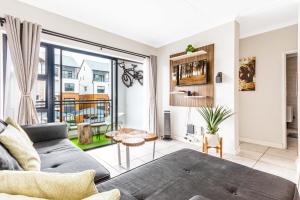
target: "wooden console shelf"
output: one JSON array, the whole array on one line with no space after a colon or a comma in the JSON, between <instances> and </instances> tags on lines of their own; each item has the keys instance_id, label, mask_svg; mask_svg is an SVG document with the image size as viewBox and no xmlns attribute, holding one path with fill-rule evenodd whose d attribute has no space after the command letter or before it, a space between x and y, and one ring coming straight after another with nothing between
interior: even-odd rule
<instances>
[{"instance_id":1,"label":"wooden console shelf","mask_svg":"<svg viewBox=\"0 0 300 200\"><path fill-rule=\"evenodd\" d=\"M184 98L207 98L207 96L184 96Z\"/></svg>"},{"instance_id":2,"label":"wooden console shelf","mask_svg":"<svg viewBox=\"0 0 300 200\"><path fill-rule=\"evenodd\" d=\"M207 52L203 50L199 50L201 51L192 52L194 53L186 54L170 58L173 62L174 61L184 59L193 57L201 55L207 54Z\"/></svg>"},{"instance_id":3,"label":"wooden console shelf","mask_svg":"<svg viewBox=\"0 0 300 200\"><path fill-rule=\"evenodd\" d=\"M196 49L196 51L190 54L186 54L185 52L177 53L170 56L170 94L169 92L170 100L170 106L198 107L203 106L209 106L214 104L214 44L204 46ZM202 61L203 60L207 60L208 66L207 71L208 69L207 75L208 79L207 84L197 85L192 85L194 84L189 85L179 86L175 84L172 78L174 67L181 65L185 65L186 63L190 63ZM187 94L189 90L193 95L189 97Z\"/></svg>"},{"instance_id":4,"label":"wooden console shelf","mask_svg":"<svg viewBox=\"0 0 300 200\"><path fill-rule=\"evenodd\" d=\"M178 94L186 94L188 92L178 91L173 91L169 93L174 95Z\"/></svg>"}]
</instances>

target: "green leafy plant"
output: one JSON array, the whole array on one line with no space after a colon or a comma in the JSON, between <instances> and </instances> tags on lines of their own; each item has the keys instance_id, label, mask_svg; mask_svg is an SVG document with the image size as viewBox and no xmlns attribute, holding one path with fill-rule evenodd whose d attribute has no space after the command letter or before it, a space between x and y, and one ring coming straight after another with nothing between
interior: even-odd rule
<instances>
[{"instance_id":1,"label":"green leafy plant","mask_svg":"<svg viewBox=\"0 0 300 200\"><path fill-rule=\"evenodd\" d=\"M190 44L189 44L186 49L186 53L189 52L194 52L195 50L195 48Z\"/></svg>"},{"instance_id":2,"label":"green leafy plant","mask_svg":"<svg viewBox=\"0 0 300 200\"><path fill-rule=\"evenodd\" d=\"M225 120L230 117L234 114L231 110L226 108L222 106L212 107L213 106L205 107L203 106L199 108L198 111L205 121L206 121L207 125L207 133L209 134L216 135L219 129L218 126Z\"/></svg>"}]
</instances>

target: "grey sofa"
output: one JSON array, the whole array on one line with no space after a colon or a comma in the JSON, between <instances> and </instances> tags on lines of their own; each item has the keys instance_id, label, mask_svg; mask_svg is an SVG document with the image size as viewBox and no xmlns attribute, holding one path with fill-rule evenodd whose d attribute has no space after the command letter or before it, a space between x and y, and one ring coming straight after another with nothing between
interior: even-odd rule
<instances>
[{"instance_id":1,"label":"grey sofa","mask_svg":"<svg viewBox=\"0 0 300 200\"><path fill-rule=\"evenodd\" d=\"M120 189L123 200L140 200L144 199L149 200L230 200L299 200L297 187L294 183L279 177L259 171L228 161L214 157L189 149L184 149L163 157L97 185L98 191L104 191L116 188Z\"/></svg>"},{"instance_id":2,"label":"grey sofa","mask_svg":"<svg viewBox=\"0 0 300 200\"><path fill-rule=\"evenodd\" d=\"M50 123L48 124L28 126L23 126L23 128L33 142L35 148L39 154L41 161L41 171L56 172L68 172L68 173L84 171L85 170L92 169L96 171L95 184L106 180L110 178L110 174L109 171L93 158L86 153L81 150L73 145L69 139L67 139L66 123ZM0 143L0 170L8 169L11 170L23 170L18 163Z\"/></svg>"}]
</instances>

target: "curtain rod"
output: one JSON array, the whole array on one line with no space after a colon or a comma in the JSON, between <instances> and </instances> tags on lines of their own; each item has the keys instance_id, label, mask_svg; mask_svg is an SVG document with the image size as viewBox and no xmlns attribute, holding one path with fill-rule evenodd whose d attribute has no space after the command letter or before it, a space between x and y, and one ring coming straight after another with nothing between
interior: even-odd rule
<instances>
[{"instance_id":1,"label":"curtain rod","mask_svg":"<svg viewBox=\"0 0 300 200\"><path fill-rule=\"evenodd\" d=\"M42 33L49 35L66 39L90 45L98 47L102 50L102 49L106 49L131 55L144 58L149 58L150 56L134 52L118 48L102 44L79 38L64 34L60 33L45 29L42 29ZM5 22L5 18L0 17L0 25L3 26L3 25L6 21Z\"/></svg>"}]
</instances>

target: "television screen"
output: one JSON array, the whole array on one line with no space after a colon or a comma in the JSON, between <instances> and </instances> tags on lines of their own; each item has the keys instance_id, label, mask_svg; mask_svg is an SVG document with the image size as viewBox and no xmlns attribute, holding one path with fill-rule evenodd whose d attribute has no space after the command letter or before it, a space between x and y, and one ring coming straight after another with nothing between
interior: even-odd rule
<instances>
[{"instance_id":1,"label":"television screen","mask_svg":"<svg viewBox=\"0 0 300 200\"><path fill-rule=\"evenodd\" d=\"M182 64L178 65L173 68L172 79L173 82L175 82L176 86L180 86L195 85L207 84L209 75L208 70L208 64L207 60L201 60L195 62Z\"/></svg>"}]
</instances>

